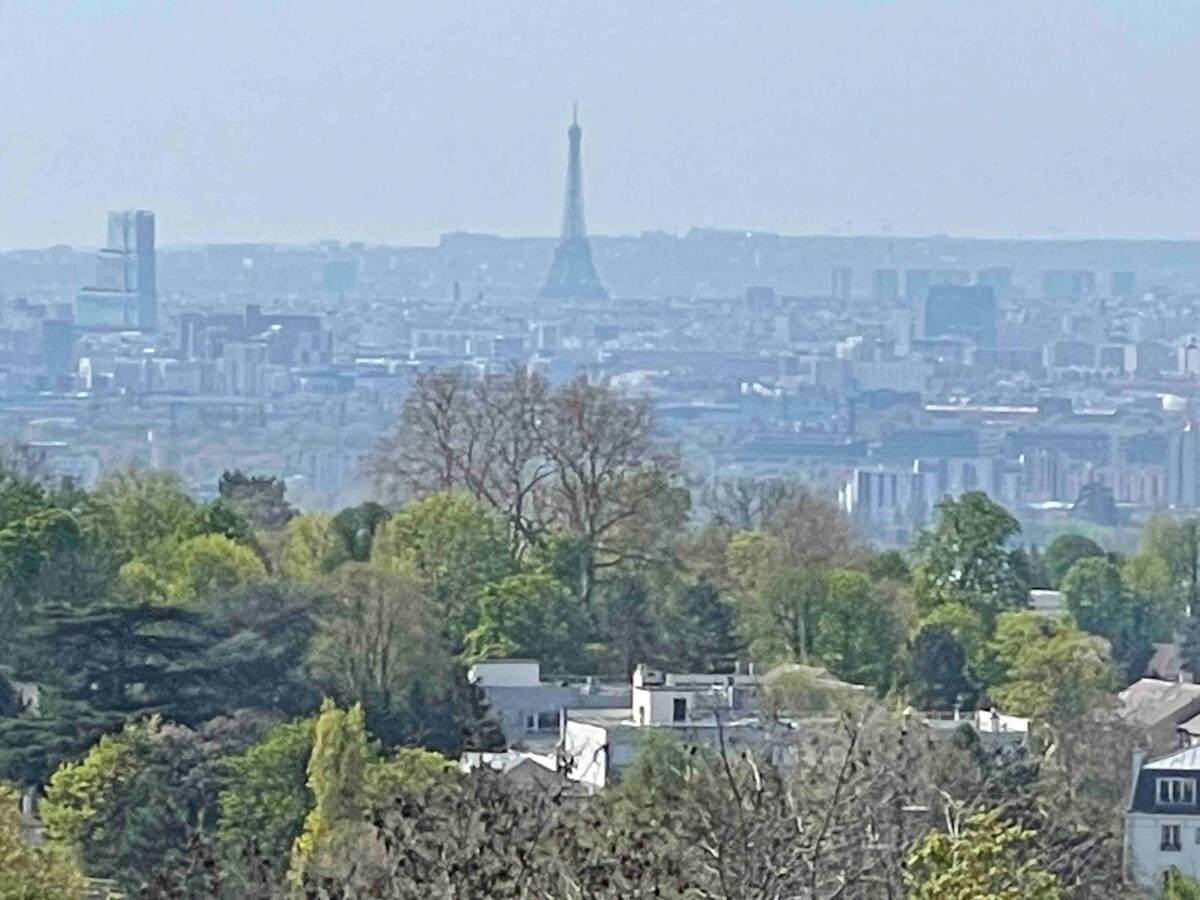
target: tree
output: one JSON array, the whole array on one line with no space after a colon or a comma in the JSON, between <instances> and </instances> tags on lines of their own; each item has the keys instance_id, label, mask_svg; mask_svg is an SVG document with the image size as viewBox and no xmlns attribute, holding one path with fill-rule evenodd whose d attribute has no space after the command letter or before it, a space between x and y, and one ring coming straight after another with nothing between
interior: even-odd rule
<instances>
[{"instance_id":1,"label":"tree","mask_svg":"<svg viewBox=\"0 0 1200 900\"><path fill-rule=\"evenodd\" d=\"M1081 535L1065 534L1057 537L1048 545L1042 555L1043 560L1051 586L1057 589L1062 579L1078 560L1088 558L1101 557L1105 555L1103 549L1092 540Z\"/></svg>"},{"instance_id":2,"label":"tree","mask_svg":"<svg viewBox=\"0 0 1200 900\"><path fill-rule=\"evenodd\" d=\"M367 562L371 557L372 549L375 532L389 517L388 511L378 503L366 502L357 506L344 509L332 518L331 529L336 540L340 541L345 558L357 562Z\"/></svg>"},{"instance_id":3,"label":"tree","mask_svg":"<svg viewBox=\"0 0 1200 900\"><path fill-rule=\"evenodd\" d=\"M1172 865L1167 867L1162 873L1161 890L1157 896L1157 900L1200 900L1200 881L1181 872L1177 867Z\"/></svg>"},{"instance_id":4,"label":"tree","mask_svg":"<svg viewBox=\"0 0 1200 900\"><path fill-rule=\"evenodd\" d=\"M766 531L781 540L785 564L791 567L846 567L858 562L863 552L861 544L850 518L833 503L816 495L810 490L803 488L797 491L794 498L774 511L764 526Z\"/></svg>"},{"instance_id":5,"label":"tree","mask_svg":"<svg viewBox=\"0 0 1200 900\"><path fill-rule=\"evenodd\" d=\"M224 761L225 782L218 799L219 815L216 836L223 858L232 861L238 859L247 845L253 840L265 859L274 860L277 868L284 868L293 845L300 834L313 801L307 783L307 768L313 744L315 717L281 723L270 729L261 740Z\"/></svg>"},{"instance_id":6,"label":"tree","mask_svg":"<svg viewBox=\"0 0 1200 900\"><path fill-rule=\"evenodd\" d=\"M465 634L477 625L479 591L487 584L513 573L515 567L509 554L502 522L466 494L435 493L409 503L380 527L375 539L372 560L373 565L395 572L405 573L422 581L425 585L433 607L441 618L449 646L454 652L459 649Z\"/></svg>"},{"instance_id":7,"label":"tree","mask_svg":"<svg viewBox=\"0 0 1200 900\"><path fill-rule=\"evenodd\" d=\"M507 527L512 557L520 558L528 547L538 544L547 527L540 508L541 493L553 474L535 425L549 415L550 386L544 377L516 369L506 373L473 380L460 371L421 372L415 377L395 432L380 442L368 460L368 469L384 497L394 500L459 489L501 517Z\"/></svg>"},{"instance_id":8,"label":"tree","mask_svg":"<svg viewBox=\"0 0 1200 900\"><path fill-rule=\"evenodd\" d=\"M1060 586L1067 606L1079 627L1092 634L1100 635L1109 641L1114 659L1123 667L1127 681L1132 681L1141 675L1153 653L1151 619L1146 609L1127 593L1118 566L1105 557L1085 557L1076 562L1062 579Z\"/></svg>"},{"instance_id":9,"label":"tree","mask_svg":"<svg viewBox=\"0 0 1200 900\"><path fill-rule=\"evenodd\" d=\"M281 480L273 476L247 476L238 469L223 472L218 484L219 497L257 528L273 531L283 529L297 513L285 499L286 484Z\"/></svg>"},{"instance_id":10,"label":"tree","mask_svg":"<svg viewBox=\"0 0 1200 900\"><path fill-rule=\"evenodd\" d=\"M904 879L907 890L905 896L917 900L941 900L952 897L964 900L1056 900L1064 896L1062 884L1043 864L1036 851L1033 832L1015 823L1006 823L993 810L970 814L961 824L952 821L949 832L930 830L909 853L905 861Z\"/></svg>"},{"instance_id":11,"label":"tree","mask_svg":"<svg viewBox=\"0 0 1200 900\"><path fill-rule=\"evenodd\" d=\"M973 696L974 690L967 675L967 653L962 643L947 625L934 622L922 625L913 640L911 651L913 687L912 700L919 709L945 710L963 703Z\"/></svg>"},{"instance_id":12,"label":"tree","mask_svg":"<svg viewBox=\"0 0 1200 900\"><path fill-rule=\"evenodd\" d=\"M250 549L221 534L203 534L183 542L176 552L177 565L184 584L185 598L202 604L222 593L227 593L241 586L267 579L267 572L260 558Z\"/></svg>"},{"instance_id":13,"label":"tree","mask_svg":"<svg viewBox=\"0 0 1200 900\"><path fill-rule=\"evenodd\" d=\"M978 612L989 629L997 614L1004 610L1025 607L1028 603L1028 589L1023 555L1007 544L1021 529L1013 516L981 491L971 491L956 499L945 498L937 506L937 517L933 528L922 533L916 543L922 560L915 573L914 588L920 609L927 610L950 600L962 603Z\"/></svg>"},{"instance_id":14,"label":"tree","mask_svg":"<svg viewBox=\"0 0 1200 900\"><path fill-rule=\"evenodd\" d=\"M1194 610L1200 603L1200 520L1194 519L1177 522L1165 512L1156 512L1144 525L1137 553L1159 558L1167 567L1172 577L1185 591L1187 610Z\"/></svg>"},{"instance_id":15,"label":"tree","mask_svg":"<svg viewBox=\"0 0 1200 900\"><path fill-rule=\"evenodd\" d=\"M128 469L105 472L88 496L82 512L84 527L109 545L119 564L147 554L158 541L176 535L191 536L195 505L177 474L165 471Z\"/></svg>"},{"instance_id":16,"label":"tree","mask_svg":"<svg viewBox=\"0 0 1200 900\"><path fill-rule=\"evenodd\" d=\"M15 900L82 900L87 882L71 862L69 855L55 848L36 848L29 845L21 831L19 815L19 794L13 787L0 783L0 898Z\"/></svg>"},{"instance_id":17,"label":"tree","mask_svg":"<svg viewBox=\"0 0 1200 900\"><path fill-rule=\"evenodd\" d=\"M580 580L578 595L585 608L589 606L600 574L629 560L651 558L655 544L681 524L686 511L685 491L677 490L678 461L656 446L652 438L655 419L648 403L620 399L608 389L580 378L556 390L549 399L549 416L534 425L554 474L547 494L552 523L575 539L580 557ZM649 520L658 520L652 536L638 528Z\"/></svg>"},{"instance_id":18,"label":"tree","mask_svg":"<svg viewBox=\"0 0 1200 900\"><path fill-rule=\"evenodd\" d=\"M719 671L737 655L738 643L735 633L735 608L721 593L714 583L703 577L694 582L673 584L660 611L662 652L671 668L679 670L705 672Z\"/></svg>"},{"instance_id":19,"label":"tree","mask_svg":"<svg viewBox=\"0 0 1200 900\"><path fill-rule=\"evenodd\" d=\"M466 655L471 659L521 657L539 660L546 671L568 672L577 664L583 649L582 633L584 624L571 596L564 586L552 577L542 574L518 574L505 577L484 587L480 595L477 625L465 637Z\"/></svg>"},{"instance_id":20,"label":"tree","mask_svg":"<svg viewBox=\"0 0 1200 900\"><path fill-rule=\"evenodd\" d=\"M1001 613L989 649L1001 672L990 691L991 696L1006 712L1052 723L1080 721L1109 700L1113 679L1106 644L1082 632L1066 619L1050 619L1029 611Z\"/></svg>"},{"instance_id":21,"label":"tree","mask_svg":"<svg viewBox=\"0 0 1200 900\"><path fill-rule=\"evenodd\" d=\"M312 749L307 766L307 785L314 800L292 849L289 878L298 885L315 865L319 867L326 856L336 854L338 848L346 846L346 830L359 819L363 808L367 768L374 755L366 731L362 707L357 704L344 711L328 700L323 703L314 728Z\"/></svg>"},{"instance_id":22,"label":"tree","mask_svg":"<svg viewBox=\"0 0 1200 900\"><path fill-rule=\"evenodd\" d=\"M814 643L815 656L837 677L856 683L874 685L882 691L890 687L894 679L894 664L901 640L899 623L865 574L846 570L832 570L825 575L826 595L821 606Z\"/></svg>"},{"instance_id":23,"label":"tree","mask_svg":"<svg viewBox=\"0 0 1200 900\"><path fill-rule=\"evenodd\" d=\"M784 478L730 478L708 481L702 489L698 505L710 515L716 524L738 530L746 531L763 528L786 507L801 499L808 499L810 490L801 481Z\"/></svg>"},{"instance_id":24,"label":"tree","mask_svg":"<svg viewBox=\"0 0 1200 900\"><path fill-rule=\"evenodd\" d=\"M279 565L283 576L294 581L310 582L335 569L350 558L343 542L333 529L333 516L328 513L317 512L296 516L290 519L284 529L284 536Z\"/></svg>"},{"instance_id":25,"label":"tree","mask_svg":"<svg viewBox=\"0 0 1200 900\"><path fill-rule=\"evenodd\" d=\"M322 617L313 650L314 667L335 696L346 702L360 702L389 713L404 704L406 693L413 681L443 677L447 663L441 650L436 629L432 629L429 600L422 584L413 577L351 562L338 569L327 583L332 595L330 605Z\"/></svg>"},{"instance_id":26,"label":"tree","mask_svg":"<svg viewBox=\"0 0 1200 900\"><path fill-rule=\"evenodd\" d=\"M809 664L815 657L818 626L828 599L828 582L820 570L799 568L786 570L770 579L764 588L742 603L741 627L754 657L763 661L797 661Z\"/></svg>"}]
</instances>

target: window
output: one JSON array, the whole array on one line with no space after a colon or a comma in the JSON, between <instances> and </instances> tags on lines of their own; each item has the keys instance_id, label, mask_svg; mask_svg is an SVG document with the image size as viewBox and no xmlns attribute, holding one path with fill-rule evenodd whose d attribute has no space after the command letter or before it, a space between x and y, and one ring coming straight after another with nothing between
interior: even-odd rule
<instances>
[{"instance_id":1,"label":"window","mask_svg":"<svg viewBox=\"0 0 1200 900\"><path fill-rule=\"evenodd\" d=\"M525 717L525 731L534 731L536 728L536 720L535 716L531 714L527 714Z\"/></svg>"},{"instance_id":2,"label":"window","mask_svg":"<svg viewBox=\"0 0 1200 900\"><path fill-rule=\"evenodd\" d=\"M559 725L559 715L554 712L542 712L538 714L537 723L537 730L544 731L556 730Z\"/></svg>"},{"instance_id":3,"label":"window","mask_svg":"<svg viewBox=\"0 0 1200 900\"><path fill-rule=\"evenodd\" d=\"M1181 851L1181 826L1177 824L1161 826L1160 835L1160 850L1165 851Z\"/></svg>"},{"instance_id":4,"label":"window","mask_svg":"<svg viewBox=\"0 0 1200 900\"><path fill-rule=\"evenodd\" d=\"M673 698L673 722L679 723L686 721L687 711L687 702L686 698Z\"/></svg>"},{"instance_id":5,"label":"window","mask_svg":"<svg viewBox=\"0 0 1200 900\"><path fill-rule=\"evenodd\" d=\"M1195 805L1195 779L1175 778L1158 778L1157 783L1157 800L1160 805Z\"/></svg>"}]
</instances>

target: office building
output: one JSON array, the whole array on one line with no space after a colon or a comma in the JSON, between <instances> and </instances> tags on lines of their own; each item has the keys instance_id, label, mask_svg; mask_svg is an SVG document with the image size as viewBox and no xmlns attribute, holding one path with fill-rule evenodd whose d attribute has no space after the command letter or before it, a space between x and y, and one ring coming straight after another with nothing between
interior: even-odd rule
<instances>
[{"instance_id":1,"label":"office building","mask_svg":"<svg viewBox=\"0 0 1200 900\"><path fill-rule=\"evenodd\" d=\"M971 340L979 347L991 347L995 345L998 313L997 302L992 288L984 285L965 286L957 285L935 285L930 288L924 304L923 333L924 338L964 337Z\"/></svg>"},{"instance_id":2,"label":"office building","mask_svg":"<svg viewBox=\"0 0 1200 900\"><path fill-rule=\"evenodd\" d=\"M157 323L155 236L154 213L145 209L109 212L106 245L98 252L95 284L80 290L76 298L75 320L77 327L86 330L124 330L155 331Z\"/></svg>"},{"instance_id":3,"label":"office building","mask_svg":"<svg viewBox=\"0 0 1200 900\"><path fill-rule=\"evenodd\" d=\"M1131 296L1135 293L1136 281L1136 274L1131 271L1115 271L1111 273L1111 283L1110 292L1113 297L1127 297Z\"/></svg>"},{"instance_id":4,"label":"office building","mask_svg":"<svg viewBox=\"0 0 1200 900\"><path fill-rule=\"evenodd\" d=\"M928 269L906 269L905 274L905 298L911 302L920 302L925 300L933 281L933 272Z\"/></svg>"},{"instance_id":5,"label":"office building","mask_svg":"<svg viewBox=\"0 0 1200 900\"><path fill-rule=\"evenodd\" d=\"M873 270L872 277L872 299L877 302L893 302L899 299L899 272L893 268L881 268Z\"/></svg>"},{"instance_id":6,"label":"office building","mask_svg":"<svg viewBox=\"0 0 1200 900\"><path fill-rule=\"evenodd\" d=\"M833 298L845 301L851 297L853 285L853 275L851 267L836 267L831 270L831 286L830 293Z\"/></svg>"}]
</instances>

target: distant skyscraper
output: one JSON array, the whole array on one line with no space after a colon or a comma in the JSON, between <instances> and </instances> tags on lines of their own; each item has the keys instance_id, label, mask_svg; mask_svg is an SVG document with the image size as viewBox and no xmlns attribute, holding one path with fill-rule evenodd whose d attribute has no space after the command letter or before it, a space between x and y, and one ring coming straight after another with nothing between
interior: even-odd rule
<instances>
[{"instance_id":1,"label":"distant skyscraper","mask_svg":"<svg viewBox=\"0 0 1200 900\"><path fill-rule=\"evenodd\" d=\"M1111 273L1111 295L1114 297L1127 297L1133 295L1135 291L1136 280L1136 276L1135 272L1129 271L1115 271Z\"/></svg>"},{"instance_id":2,"label":"distant skyscraper","mask_svg":"<svg viewBox=\"0 0 1200 900\"><path fill-rule=\"evenodd\" d=\"M846 300L851 297L853 285L853 270L849 267L836 267L831 270L831 296L837 299Z\"/></svg>"},{"instance_id":3,"label":"distant skyscraper","mask_svg":"<svg viewBox=\"0 0 1200 900\"><path fill-rule=\"evenodd\" d=\"M109 212L106 246L98 253L95 285L79 290L76 300L76 325L82 329L155 331L157 324L155 235L154 213L145 209Z\"/></svg>"},{"instance_id":4,"label":"distant skyscraper","mask_svg":"<svg viewBox=\"0 0 1200 900\"><path fill-rule=\"evenodd\" d=\"M880 268L874 270L872 276L872 299L877 302L887 302L896 301L899 296L899 274L895 268Z\"/></svg>"},{"instance_id":5,"label":"distant skyscraper","mask_svg":"<svg viewBox=\"0 0 1200 900\"><path fill-rule=\"evenodd\" d=\"M954 336L971 338L979 347L995 347L998 312L994 291L988 286L935 285L930 288L924 304L923 332L926 338L949 337Z\"/></svg>"},{"instance_id":6,"label":"distant skyscraper","mask_svg":"<svg viewBox=\"0 0 1200 900\"><path fill-rule=\"evenodd\" d=\"M933 272L928 269L906 269L905 274L905 296L907 300L918 302L924 301L933 282Z\"/></svg>"},{"instance_id":7,"label":"distant skyscraper","mask_svg":"<svg viewBox=\"0 0 1200 900\"><path fill-rule=\"evenodd\" d=\"M582 131L577 122L577 112L568 130L569 150L565 198L561 236L547 280L541 292L542 297L562 299L607 299L607 294L600 281L593 263L585 225L582 186L581 145Z\"/></svg>"}]
</instances>

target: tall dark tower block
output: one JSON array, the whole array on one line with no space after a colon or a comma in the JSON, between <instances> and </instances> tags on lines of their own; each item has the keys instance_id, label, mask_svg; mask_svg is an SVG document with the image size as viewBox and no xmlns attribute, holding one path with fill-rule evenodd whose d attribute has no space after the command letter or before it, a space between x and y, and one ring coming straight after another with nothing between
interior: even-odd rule
<instances>
[{"instance_id":1,"label":"tall dark tower block","mask_svg":"<svg viewBox=\"0 0 1200 900\"><path fill-rule=\"evenodd\" d=\"M564 210L560 240L545 284L540 293L542 297L564 299L607 299L607 293L601 284L593 263L585 226L582 187L581 146L582 131L578 123L576 114L568 131L569 149Z\"/></svg>"}]
</instances>

